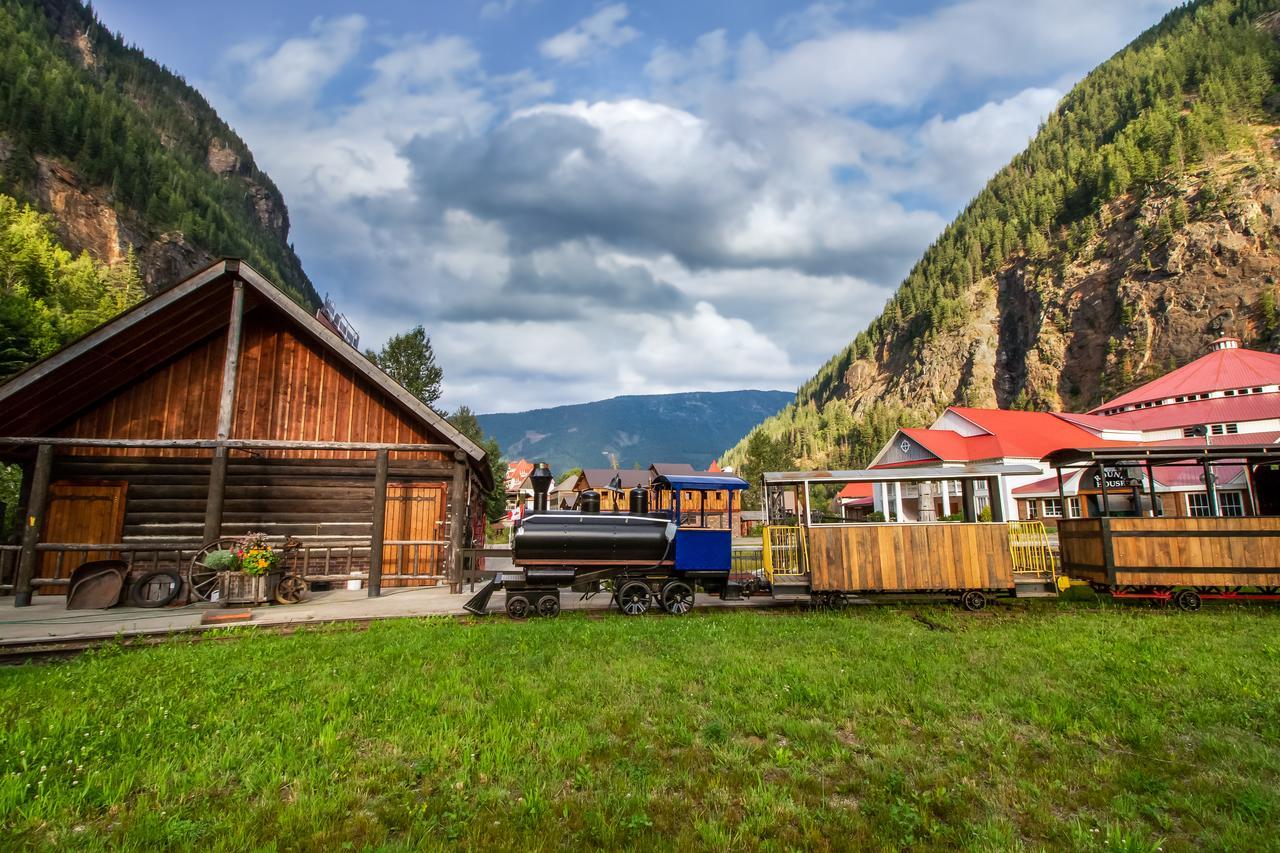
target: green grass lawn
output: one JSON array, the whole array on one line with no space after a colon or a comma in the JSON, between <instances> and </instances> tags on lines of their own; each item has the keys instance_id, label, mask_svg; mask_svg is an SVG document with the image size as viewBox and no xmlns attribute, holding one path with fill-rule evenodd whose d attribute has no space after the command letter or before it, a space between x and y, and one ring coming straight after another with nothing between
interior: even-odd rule
<instances>
[{"instance_id":1,"label":"green grass lawn","mask_svg":"<svg viewBox=\"0 0 1280 853\"><path fill-rule=\"evenodd\" d=\"M828 848L919 846L925 848L1257 849L1275 846L1280 819L1280 609L1213 607L1193 616L1138 607L1050 603L967 614L947 606L859 608L837 613L717 611L681 618L566 615L552 622L405 620L284 636L241 632L219 641L177 641L144 650L105 650L67 662L0 670L0 837L28 846L218 848L467 847Z\"/></svg>"}]
</instances>

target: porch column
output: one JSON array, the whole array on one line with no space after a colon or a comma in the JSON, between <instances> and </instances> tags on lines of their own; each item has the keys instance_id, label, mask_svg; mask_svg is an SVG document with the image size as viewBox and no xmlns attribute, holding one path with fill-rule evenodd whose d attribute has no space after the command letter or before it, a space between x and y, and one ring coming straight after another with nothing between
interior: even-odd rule
<instances>
[{"instance_id":1,"label":"porch column","mask_svg":"<svg viewBox=\"0 0 1280 853\"><path fill-rule=\"evenodd\" d=\"M992 522L1005 522L1005 506L1002 479L998 476L987 478L987 486Z\"/></svg>"},{"instance_id":2,"label":"porch column","mask_svg":"<svg viewBox=\"0 0 1280 853\"><path fill-rule=\"evenodd\" d=\"M905 521L902 494L903 483L900 481L894 483L895 505L897 520L900 524Z\"/></svg>"},{"instance_id":3,"label":"porch column","mask_svg":"<svg viewBox=\"0 0 1280 853\"><path fill-rule=\"evenodd\" d=\"M969 523L973 523L977 521L976 505L974 490L974 480L966 478L961 481L961 491L962 513L964 522Z\"/></svg>"},{"instance_id":4,"label":"porch column","mask_svg":"<svg viewBox=\"0 0 1280 853\"><path fill-rule=\"evenodd\" d=\"M941 490L942 512L945 517L951 515L949 492L949 480L940 481Z\"/></svg>"},{"instance_id":5,"label":"porch column","mask_svg":"<svg viewBox=\"0 0 1280 853\"><path fill-rule=\"evenodd\" d=\"M873 483L873 510L887 517L887 504L884 493L885 485L881 483Z\"/></svg>"},{"instance_id":6,"label":"porch column","mask_svg":"<svg viewBox=\"0 0 1280 853\"><path fill-rule=\"evenodd\" d=\"M463 536L467 528L466 513L467 503L465 490L466 486L467 465L462 451L454 451L455 460L452 481L450 487L449 514L449 555L448 570L451 593L462 592L461 585L463 570Z\"/></svg>"},{"instance_id":7,"label":"porch column","mask_svg":"<svg viewBox=\"0 0 1280 853\"><path fill-rule=\"evenodd\" d=\"M1145 464L1146 472L1149 485L1149 491L1151 502L1151 517L1159 517L1163 515L1163 508L1162 503L1157 503L1158 499L1156 493L1156 483L1154 477L1153 465L1149 457Z\"/></svg>"},{"instance_id":8,"label":"porch column","mask_svg":"<svg viewBox=\"0 0 1280 853\"><path fill-rule=\"evenodd\" d=\"M372 519L371 546L367 596L371 598L380 596L382 580L387 486L389 467L389 454L387 450L378 450L376 456Z\"/></svg>"},{"instance_id":9,"label":"porch column","mask_svg":"<svg viewBox=\"0 0 1280 853\"><path fill-rule=\"evenodd\" d=\"M233 416L240 350L244 304L244 283L237 279L233 284L232 297L216 430L216 440L225 442L230 436ZM207 543L220 538L228 461L228 451L226 447L220 446L215 448L211 467L202 540Z\"/></svg>"},{"instance_id":10,"label":"porch column","mask_svg":"<svg viewBox=\"0 0 1280 853\"><path fill-rule=\"evenodd\" d=\"M26 523L24 528L15 587L15 607L25 607L32 603L32 582L39 557L36 547L39 541L43 526L51 477L53 450L52 446L45 444L38 447L30 493L26 508Z\"/></svg>"}]
</instances>

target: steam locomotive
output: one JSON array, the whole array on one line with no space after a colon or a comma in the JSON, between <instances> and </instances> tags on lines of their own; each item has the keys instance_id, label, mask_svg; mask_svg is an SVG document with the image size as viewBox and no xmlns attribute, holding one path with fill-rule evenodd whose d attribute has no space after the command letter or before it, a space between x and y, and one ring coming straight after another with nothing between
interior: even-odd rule
<instances>
[{"instance_id":1,"label":"steam locomotive","mask_svg":"<svg viewBox=\"0 0 1280 853\"><path fill-rule=\"evenodd\" d=\"M630 491L627 512L600 512L600 495L590 489L579 496L577 511L551 511L547 505L553 476L544 462L530 476L535 495L533 511L514 530L511 549L515 572L499 574L463 606L470 612L483 615L495 590L505 590L507 614L520 620L534 614L551 618L559 614L562 590L590 596L611 587L614 603L623 614L639 616L656 607L679 616L693 608L697 590L732 599L737 591L730 580L733 521L741 491L749 487L745 480L726 474L659 475L648 490L638 487Z\"/></svg>"}]
</instances>

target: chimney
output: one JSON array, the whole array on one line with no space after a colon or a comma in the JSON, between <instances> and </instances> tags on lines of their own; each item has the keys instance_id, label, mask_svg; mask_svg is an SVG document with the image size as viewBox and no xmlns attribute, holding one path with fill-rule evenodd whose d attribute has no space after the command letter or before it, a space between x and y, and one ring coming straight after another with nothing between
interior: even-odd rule
<instances>
[{"instance_id":1,"label":"chimney","mask_svg":"<svg viewBox=\"0 0 1280 853\"><path fill-rule=\"evenodd\" d=\"M533 513L546 513L548 506L548 494L554 478L550 471L547 463L543 462L538 464L529 477L534 491L534 500Z\"/></svg>"}]
</instances>

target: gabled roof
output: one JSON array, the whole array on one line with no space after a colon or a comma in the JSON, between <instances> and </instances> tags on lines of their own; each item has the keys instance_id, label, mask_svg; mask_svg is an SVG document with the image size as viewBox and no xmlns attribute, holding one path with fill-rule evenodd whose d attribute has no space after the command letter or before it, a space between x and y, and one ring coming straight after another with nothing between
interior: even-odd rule
<instances>
[{"instance_id":1,"label":"gabled roof","mask_svg":"<svg viewBox=\"0 0 1280 853\"><path fill-rule=\"evenodd\" d=\"M650 469L655 476L668 475L690 475L697 473L695 469L691 464L685 463L652 463Z\"/></svg>"},{"instance_id":2,"label":"gabled roof","mask_svg":"<svg viewBox=\"0 0 1280 853\"><path fill-rule=\"evenodd\" d=\"M1058 416L1095 428L1146 431L1230 422L1239 422L1280 418L1280 393L1270 392L1228 397L1215 397L1209 399L1162 405L1105 416L1089 415L1062 415Z\"/></svg>"},{"instance_id":3,"label":"gabled roof","mask_svg":"<svg viewBox=\"0 0 1280 853\"><path fill-rule=\"evenodd\" d=\"M950 430L935 430L919 428L904 428L899 431L944 462L967 462L1002 458L1000 443L992 435L964 436Z\"/></svg>"},{"instance_id":4,"label":"gabled roof","mask_svg":"<svg viewBox=\"0 0 1280 853\"><path fill-rule=\"evenodd\" d=\"M1015 410L985 409L962 407L948 407L950 411L970 422L998 439L1001 452L994 456L1021 458L1041 458L1050 451L1063 447L1083 446L1097 442L1096 436L1083 428L1067 422L1051 413Z\"/></svg>"},{"instance_id":5,"label":"gabled roof","mask_svg":"<svg viewBox=\"0 0 1280 853\"><path fill-rule=\"evenodd\" d=\"M1235 347L1229 347L1212 351L1190 363L1098 406L1090 413L1095 413L1115 407L1212 391L1280 384L1280 355Z\"/></svg>"},{"instance_id":6,"label":"gabled roof","mask_svg":"<svg viewBox=\"0 0 1280 853\"><path fill-rule=\"evenodd\" d=\"M585 469L582 473L580 480L588 488L597 490L608 488L616 475L621 481L623 490L627 490L639 486L643 487L649 484L651 477L649 469L638 470L630 469Z\"/></svg>"},{"instance_id":7,"label":"gabled roof","mask_svg":"<svg viewBox=\"0 0 1280 853\"><path fill-rule=\"evenodd\" d=\"M229 321L233 281L244 282L247 297L281 312L312 339L334 353L416 419L450 441L476 461L484 460L485 451L457 430L447 420L411 394L359 352L244 262L225 258L126 311L0 385L0 435L42 435L72 415L222 329Z\"/></svg>"}]
</instances>

